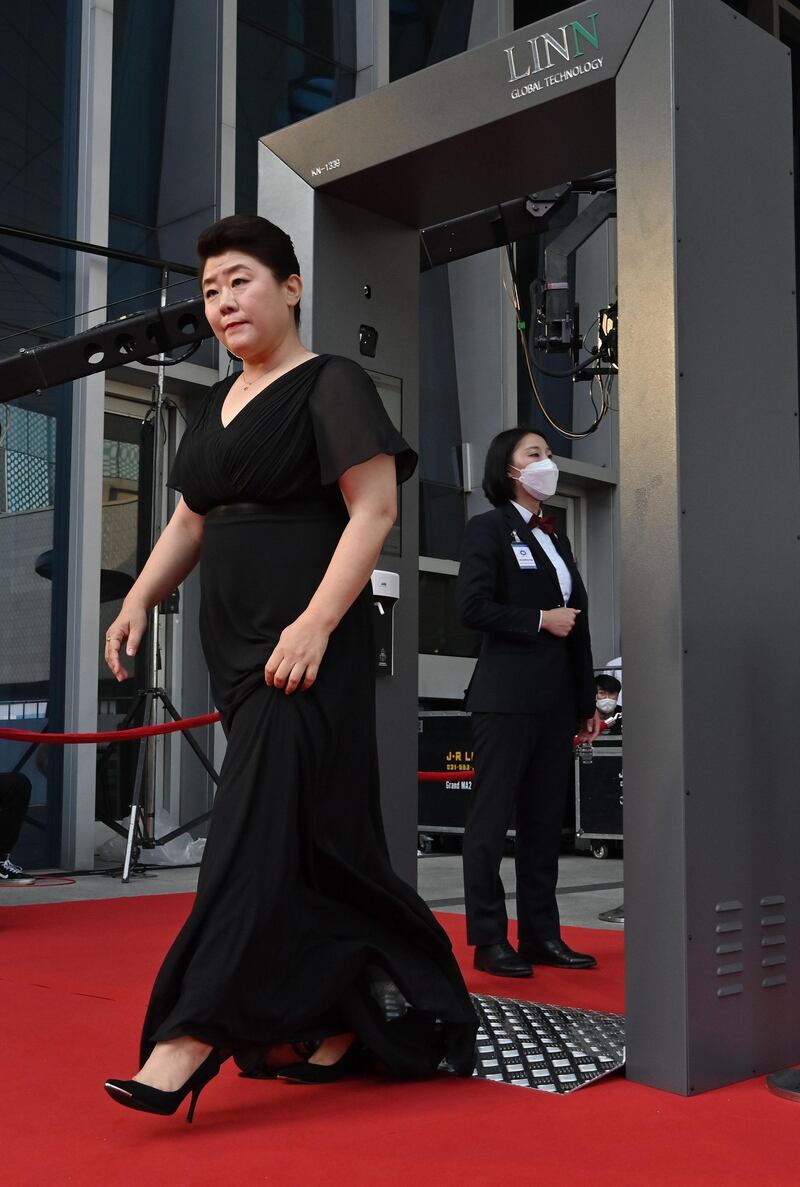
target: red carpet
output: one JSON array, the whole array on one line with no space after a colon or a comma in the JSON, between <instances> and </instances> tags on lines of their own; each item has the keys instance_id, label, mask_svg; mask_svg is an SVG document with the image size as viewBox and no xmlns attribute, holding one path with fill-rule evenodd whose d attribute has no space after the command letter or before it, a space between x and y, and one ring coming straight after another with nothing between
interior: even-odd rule
<instances>
[{"instance_id":1,"label":"red carpet","mask_svg":"<svg viewBox=\"0 0 800 1187\"><path fill-rule=\"evenodd\" d=\"M106 901L0 909L0 1014L3 1037L2 1084L0 1091L0 1165L4 1182L76 1184L80 1187L118 1187L154 1182L166 1187L270 1184L279 1187L501 1187L557 1184L561 1187L659 1187L663 1185L787 1185L800 1182L800 1107L769 1095L761 1078L689 1100L637 1086L617 1075L564 1098L525 1089L478 1081L395 1083L377 1077L316 1088L240 1080L229 1063L200 1099L194 1126L185 1125L185 1108L174 1118L151 1117L116 1108L101 1089L104 1077L133 1075L139 1024L155 968L190 905L189 895ZM588 974L540 970L533 982L505 982L469 971L470 989L517 996L608 1011L622 1011L622 936L614 931L570 932L571 943L599 954L601 968ZM462 916L443 916L465 970L469 969Z\"/></svg>"}]
</instances>

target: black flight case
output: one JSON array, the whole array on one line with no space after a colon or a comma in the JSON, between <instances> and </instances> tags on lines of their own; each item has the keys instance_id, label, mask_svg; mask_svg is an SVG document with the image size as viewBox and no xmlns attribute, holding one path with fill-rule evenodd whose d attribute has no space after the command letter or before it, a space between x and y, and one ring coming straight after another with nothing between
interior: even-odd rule
<instances>
[{"instance_id":1,"label":"black flight case","mask_svg":"<svg viewBox=\"0 0 800 1187\"><path fill-rule=\"evenodd\" d=\"M418 771L440 773L445 777L440 781L418 781L418 824L419 848L424 852L433 848L433 838L460 837L464 830L472 781L462 773L472 770L473 757L470 733L470 713L456 710L420 710L418 714Z\"/></svg>"},{"instance_id":2,"label":"black flight case","mask_svg":"<svg viewBox=\"0 0 800 1187\"><path fill-rule=\"evenodd\" d=\"M595 857L606 858L623 839L623 798L622 743L621 733L602 732L591 747L586 744L577 748L575 764L575 828L577 841L586 840Z\"/></svg>"}]
</instances>

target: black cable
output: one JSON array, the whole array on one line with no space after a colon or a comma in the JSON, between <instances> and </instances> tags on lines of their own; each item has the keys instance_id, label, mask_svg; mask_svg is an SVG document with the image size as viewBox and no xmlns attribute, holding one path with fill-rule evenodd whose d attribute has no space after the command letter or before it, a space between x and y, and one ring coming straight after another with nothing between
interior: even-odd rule
<instances>
[{"instance_id":1,"label":"black cable","mask_svg":"<svg viewBox=\"0 0 800 1187\"><path fill-rule=\"evenodd\" d=\"M136 360L144 365L169 367L177 365L185 361L195 353L205 339L201 339L191 345L185 353L177 358L173 359L162 359L149 357L144 359Z\"/></svg>"},{"instance_id":2,"label":"black cable","mask_svg":"<svg viewBox=\"0 0 800 1187\"><path fill-rule=\"evenodd\" d=\"M556 378L571 378L583 371L587 369L590 364L597 364L601 361L594 355L573 367L562 371L549 371L534 360L533 365L538 372L549 377Z\"/></svg>"},{"instance_id":3,"label":"black cable","mask_svg":"<svg viewBox=\"0 0 800 1187\"><path fill-rule=\"evenodd\" d=\"M590 324L588 328L581 337L581 343L588 354L594 354L586 345L586 339L596 324L599 328L600 313L599 312ZM597 353L597 348L594 353L595 357ZM599 346L599 338L598 340L598 348Z\"/></svg>"},{"instance_id":4,"label":"black cable","mask_svg":"<svg viewBox=\"0 0 800 1187\"><path fill-rule=\"evenodd\" d=\"M534 360L533 365L540 373L553 378L570 378L585 370L592 364L600 365L602 361L599 356L599 353L593 353L589 351L587 359L573 367L563 371L549 371ZM586 338L591 331L595 324L599 324L599 313L590 325L588 329L581 339L584 349L587 349L585 343Z\"/></svg>"},{"instance_id":5,"label":"black cable","mask_svg":"<svg viewBox=\"0 0 800 1187\"><path fill-rule=\"evenodd\" d=\"M610 411L618 412L619 411L618 407L612 406L610 402L611 390L615 376L611 373L608 377L606 395L608 406Z\"/></svg>"},{"instance_id":6,"label":"black cable","mask_svg":"<svg viewBox=\"0 0 800 1187\"><path fill-rule=\"evenodd\" d=\"M594 373L589 380L589 398L595 414L595 419L596 421L599 415L593 392L594 381L597 377ZM602 381L601 383L601 393L602 391Z\"/></svg>"},{"instance_id":7,"label":"black cable","mask_svg":"<svg viewBox=\"0 0 800 1187\"><path fill-rule=\"evenodd\" d=\"M540 394L533 373L533 366L528 349L524 323L522 319L518 293L518 288L511 247L507 245L506 251L514 295L509 295L517 315L517 325L520 341L532 391L539 409L550 427L569 440L581 440L595 432L608 411L608 404L604 398L600 412L588 429L576 432L566 429L555 421L546 408Z\"/></svg>"},{"instance_id":8,"label":"black cable","mask_svg":"<svg viewBox=\"0 0 800 1187\"><path fill-rule=\"evenodd\" d=\"M165 398L162 403L162 407L165 409L174 409L183 421L184 425L188 425L188 421L179 405L175 402L167 398Z\"/></svg>"},{"instance_id":9,"label":"black cable","mask_svg":"<svg viewBox=\"0 0 800 1187\"><path fill-rule=\"evenodd\" d=\"M586 430L574 431L566 429L555 421L547 410L541 397L533 375L532 366L527 347L524 331L519 330L520 339L532 390L538 406L550 427L566 438L572 440L580 440L586 438L597 430L608 410L604 404L594 421Z\"/></svg>"},{"instance_id":10,"label":"black cable","mask_svg":"<svg viewBox=\"0 0 800 1187\"><path fill-rule=\"evenodd\" d=\"M34 334L40 331L65 322L75 320L103 310L108 311L110 307L108 303L104 303L103 305L46 323L33 327L20 329L10 334L0 337L0 343L29 334ZM162 288L158 287L115 300L112 305L130 301L136 301L143 297L162 292ZM189 283L196 283L196 277L188 277L182 280L170 283L166 288L168 289ZM118 318L111 318L110 321L120 320L127 315L120 314ZM98 327L88 327L92 329Z\"/></svg>"},{"instance_id":11,"label":"black cable","mask_svg":"<svg viewBox=\"0 0 800 1187\"><path fill-rule=\"evenodd\" d=\"M90 869L52 870L40 871L36 874L32 875L38 879L87 877L92 876L114 876L122 871L118 864L110 863L106 868L98 867ZM152 872L185 869L198 869L200 863L142 863L147 870Z\"/></svg>"}]
</instances>

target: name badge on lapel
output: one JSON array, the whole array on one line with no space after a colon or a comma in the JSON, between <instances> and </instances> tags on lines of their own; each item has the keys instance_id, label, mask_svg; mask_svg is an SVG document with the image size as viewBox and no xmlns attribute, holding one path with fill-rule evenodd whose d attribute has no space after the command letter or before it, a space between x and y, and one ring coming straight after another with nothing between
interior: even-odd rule
<instances>
[{"instance_id":1,"label":"name badge on lapel","mask_svg":"<svg viewBox=\"0 0 800 1187\"><path fill-rule=\"evenodd\" d=\"M528 545L527 545L520 540L516 532L512 532L512 546L518 566L522 570L531 569L535 570L537 567L535 560Z\"/></svg>"}]
</instances>

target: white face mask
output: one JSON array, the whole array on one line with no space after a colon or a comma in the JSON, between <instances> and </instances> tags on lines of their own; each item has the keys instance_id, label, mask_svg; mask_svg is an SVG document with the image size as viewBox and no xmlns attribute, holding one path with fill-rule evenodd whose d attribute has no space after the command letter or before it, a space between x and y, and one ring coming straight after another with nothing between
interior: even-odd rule
<instances>
[{"instance_id":1,"label":"white face mask","mask_svg":"<svg viewBox=\"0 0 800 1187\"><path fill-rule=\"evenodd\" d=\"M617 701L610 698L603 698L596 701L597 710L603 713L611 713L617 706Z\"/></svg>"},{"instance_id":2,"label":"white face mask","mask_svg":"<svg viewBox=\"0 0 800 1187\"><path fill-rule=\"evenodd\" d=\"M559 473L558 467L550 458L533 462L520 470L519 481L525 490L533 497L542 500L548 499L555 493L558 481Z\"/></svg>"}]
</instances>

